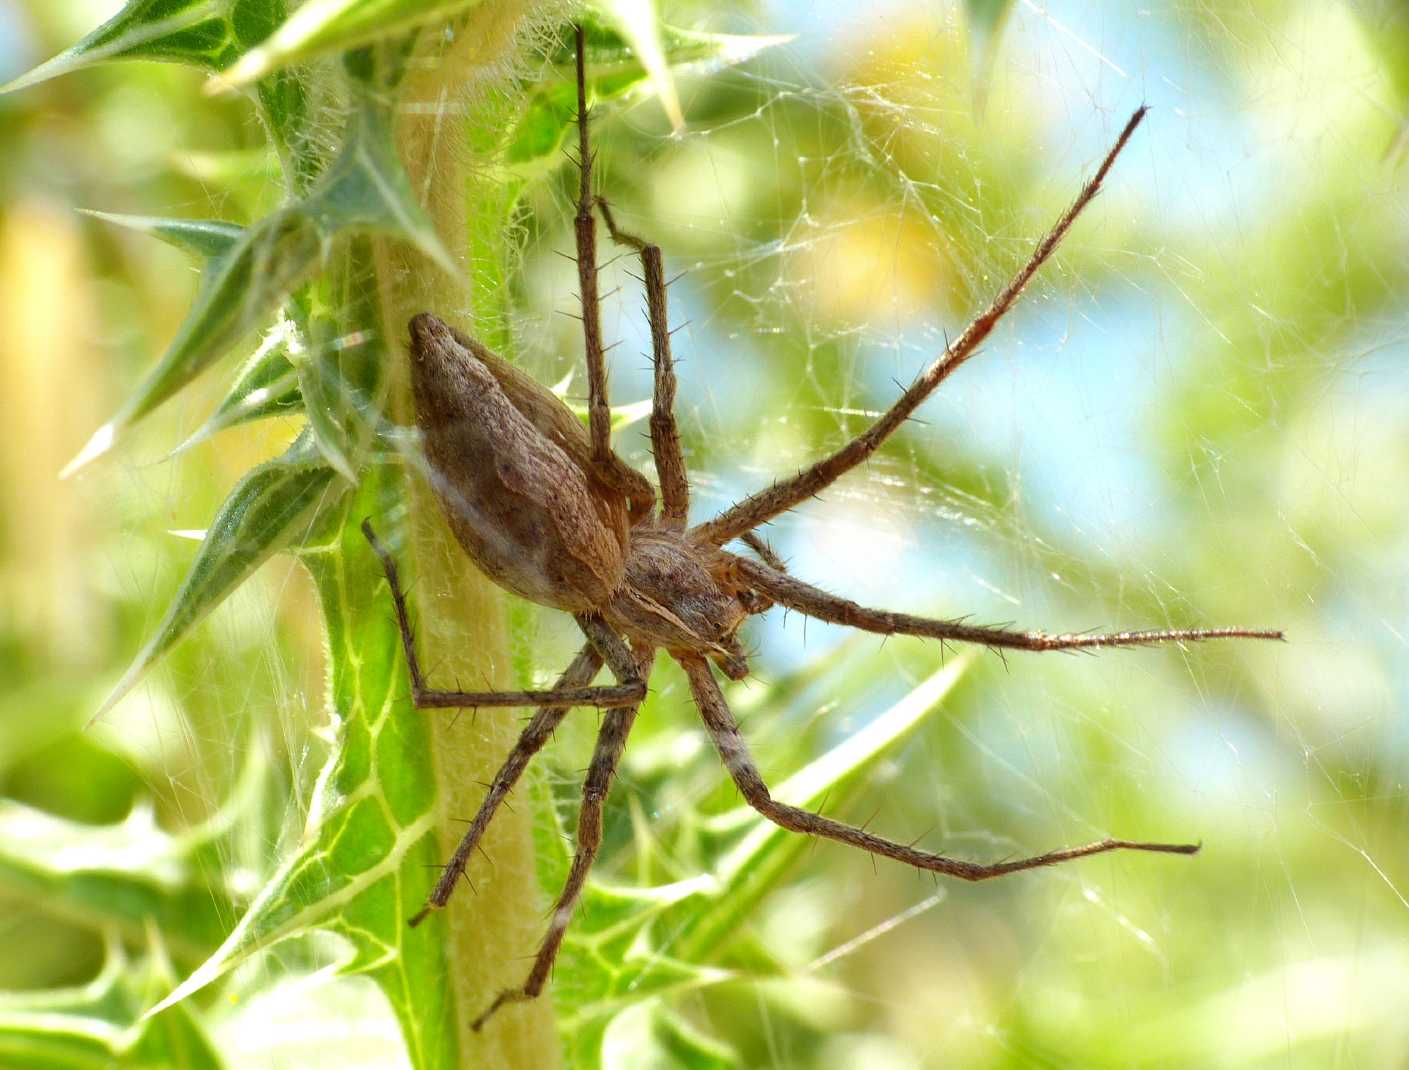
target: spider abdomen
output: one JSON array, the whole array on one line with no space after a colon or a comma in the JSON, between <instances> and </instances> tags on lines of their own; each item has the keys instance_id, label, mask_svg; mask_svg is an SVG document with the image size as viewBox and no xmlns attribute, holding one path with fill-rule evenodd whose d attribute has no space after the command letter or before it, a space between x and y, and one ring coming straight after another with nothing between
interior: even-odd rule
<instances>
[{"instance_id":1,"label":"spider abdomen","mask_svg":"<svg viewBox=\"0 0 1409 1070\"><path fill-rule=\"evenodd\" d=\"M590 478L585 467L586 441L579 422L555 396L518 374L507 380L507 373L481 358L487 356L433 315L423 314L411 320L412 379L418 425L423 435L429 478L457 540L480 569L497 584L533 602L572 612L596 611L621 587L625 573L627 514L624 499Z\"/></svg>"}]
</instances>

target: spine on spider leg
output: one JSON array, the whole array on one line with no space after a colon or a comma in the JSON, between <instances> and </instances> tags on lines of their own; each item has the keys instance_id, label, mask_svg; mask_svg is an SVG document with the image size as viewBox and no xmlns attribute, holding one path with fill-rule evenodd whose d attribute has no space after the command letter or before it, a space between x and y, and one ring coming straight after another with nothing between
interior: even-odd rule
<instances>
[{"instance_id":1,"label":"spine on spider leg","mask_svg":"<svg viewBox=\"0 0 1409 1070\"><path fill-rule=\"evenodd\" d=\"M480 6L470 13L450 49L413 66L401 98L410 103L443 102L444 110L404 107L396 135L399 155L443 242L467 277L455 280L401 245L379 245L375 267L383 317L396 360L389 371L391 420L404 427L415 424L406 369L407 324L413 315L431 310L509 357L512 351L506 304L512 191L494 176L493 159L516 104L489 80L505 73L522 34L561 13L562 3L526 0ZM558 1066L561 1053L550 1000L523 1007L511 1028L474 1034L467 1024L497 991L517 980L518 960L538 939L545 898L537 884L530 809L501 813L484 840L497 875L474 895L459 895L433 925L423 926L406 938L447 941L447 980L456 1005L462 1065L490 1065L510 1070ZM493 687L511 686L504 611L499 591L475 570L447 528L435 495L413 463L407 467L405 539L398 552L416 580L411 595L423 660L440 678ZM474 803L475 784L489 781L512 747L519 725L514 717L480 717L474 724L432 711L412 715L429 718L440 815L438 826L442 857L449 859L461 830L450 818L458 806Z\"/></svg>"}]
</instances>

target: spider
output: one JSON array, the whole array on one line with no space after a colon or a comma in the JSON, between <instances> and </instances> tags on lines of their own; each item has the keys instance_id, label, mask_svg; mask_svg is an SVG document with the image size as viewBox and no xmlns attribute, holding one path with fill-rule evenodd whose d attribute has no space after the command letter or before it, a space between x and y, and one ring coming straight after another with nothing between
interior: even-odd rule
<instances>
[{"instance_id":1,"label":"spider","mask_svg":"<svg viewBox=\"0 0 1409 1070\"><path fill-rule=\"evenodd\" d=\"M618 228L606 201L593 193L582 29L575 32L580 186L574 227L589 390L588 427L548 390L428 312L410 321L412 386L429 476L452 532L475 563L494 583L530 601L571 613L588 641L550 690L468 692L434 689L422 674L395 562L366 521L362 528L386 572L409 672L415 708L537 707L494 780L462 840L411 926L447 904L486 828L530 761L573 706L605 710L583 789L573 863L532 966L521 987L504 990L472 1024L477 1031L502 1006L541 994L601 842L604 802L646 689L656 652L663 650L683 667L701 717L728 773L748 803L765 818L795 832L829 838L939 874L975 882L1117 850L1195 854L1199 845L1109 839L988 865L925 851L772 799L727 705L713 669L737 681L750 672L736 633L744 620L777 604L819 619L885 635L906 634L1004 649L1050 651L1235 637L1281 639L1281 631L1234 628L1058 634L978 626L863 607L790 576L756 529L822 491L873 454L936 388L977 350L1098 191L1147 110L1134 112L1098 168L1010 282L868 429L810 467L743 499L707 522L688 525L689 487L673 406L675 386L661 249ZM596 260L596 218L599 213L613 240L641 258L652 340L654 373L650 436L661 495L612 451ZM735 539L751 548L752 558L722 548ZM592 685L604 663L617 683Z\"/></svg>"}]
</instances>

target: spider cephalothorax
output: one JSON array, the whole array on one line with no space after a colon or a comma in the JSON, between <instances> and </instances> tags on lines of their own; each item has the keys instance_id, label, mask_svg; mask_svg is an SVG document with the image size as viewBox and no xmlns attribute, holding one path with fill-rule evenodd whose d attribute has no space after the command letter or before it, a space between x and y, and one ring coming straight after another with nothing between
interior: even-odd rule
<instances>
[{"instance_id":1,"label":"spider cephalothorax","mask_svg":"<svg viewBox=\"0 0 1409 1070\"><path fill-rule=\"evenodd\" d=\"M866 431L802 472L756 493L700 525L687 526L689 487L673 411L675 387L660 249L618 229L606 204L592 192L582 35L577 33L580 187L575 227L589 393L588 429L552 393L429 313L411 322L412 381L428 472L453 533L476 564L501 587L535 602L572 613L588 641L551 690L509 692L469 692L432 689L422 676L394 561L363 524L388 576L417 708L537 706L413 925L447 904L493 815L531 759L574 705L606 710L584 786L574 860L545 937L523 986L503 992L474 1024L477 1029L503 1004L540 994L601 841L603 802L641 701L656 652L663 650L684 668L697 707L730 776L751 806L783 828L832 839L936 873L977 881L1119 849L1194 854L1198 845L1108 840L987 865L925 851L774 800L749 755L710 664L737 680L749 672L735 633L746 617L777 603L810 616L871 631L1036 651L1234 637L1280 639L1279 631L1235 628L1060 634L983 627L868 608L818 589L790 575L754 531L766 522L817 494L872 454L954 370L973 355L1095 194L1145 113L1137 110L1080 194L996 298ZM613 452L598 307L595 218L601 214L614 240L640 254L653 342L654 394L650 433L661 497ZM737 539L757 556L734 555L722 547ZM618 683L592 686L604 663Z\"/></svg>"},{"instance_id":2,"label":"spider cephalothorax","mask_svg":"<svg viewBox=\"0 0 1409 1070\"><path fill-rule=\"evenodd\" d=\"M735 637L752 604L738 586L729 557L708 544L697 541L677 527L646 522L631 530L625 583L604 610L605 619L635 641L657 647L672 655L708 655L731 679L741 679L749 674L746 661Z\"/></svg>"}]
</instances>

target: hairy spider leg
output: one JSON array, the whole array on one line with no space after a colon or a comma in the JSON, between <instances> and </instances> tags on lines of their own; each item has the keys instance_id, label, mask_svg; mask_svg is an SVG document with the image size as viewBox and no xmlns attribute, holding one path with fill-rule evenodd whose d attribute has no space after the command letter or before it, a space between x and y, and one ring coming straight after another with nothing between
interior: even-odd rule
<instances>
[{"instance_id":1,"label":"hairy spider leg","mask_svg":"<svg viewBox=\"0 0 1409 1070\"><path fill-rule=\"evenodd\" d=\"M879 837L858 828L773 799L751 756L707 662L699 657L676 657L688 675L692 694L723 763L747 802L764 817L789 831L831 839L926 870L974 882L1117 850L1127 850L1188 855L1197 853L1201 845L1133 842L1108 838L1078 847L1057 850L1022 859L984 864L951 858Z\"/></svg>"},{"instance_id":2,"label":"hairy spider leg","mask_svg":"<svg viewBox=\"0 0 1409 1070\"><path fill-rule=\"evenodd\" d=\"M600 618L578 613L574 618L591 643L600 653L619 681L616 685L594 686L557 686L549 690L469 691L433 689L427 684L420 668L408 611L395 560L376 535L368 519L360 527L381 562L392 596L399 630L409 670L413 706L418 709L461 708L549 707L566 709L576 706L607 708L639 703L646 695L646 686L626 645Z\"/></svg>"},{"instance_id":3,"label":"hairy spider leg","mask_svg":"<svg viewBox=\"0 0 1409 1070\"><path fill-rule=\"evenodd\" d=\"M763 562L779 572L787 573L786 565L769 543L755 531L750 531L740 535L739 540L755 552Z\"/></svg>"},{"instance_id":4,"label":"hairy spider leg","mask_svg":"<svg viewBox=\"0 0 1409 1070\"><path fill-rule=\"evenodd\" d=\"M689 484L674 408L677 382L675 375L668 322L667 288L661 251L655 244L618 228L609 202L599 196L597 204L613 240L636 250L641 257L651 335L654 376L653 404L650 427L653 453L662 496L661 521L666 525L683 529L687 518L689 502ZM786 566L765 540L753 530L739 536L764 562L780 572L786 572Z\"/></svg>"},{"instance_id":5,"label":"hairy spider leg","mask_svg":"<svg viewBox=\"0 0 1409 1070\"><path fill-rule=\"evenodd\" d=\"M653 383L653 401L650 426L653 457L661 489L660 523L665 526L683 530L687 518L689 503L689 484L674 408L677 382L673 362L668 321L667 291L661 250L657 245L618 229L608 202L599 196L596 202L613 240L636 250L641 260L652 341Z\"/></svg>"},{"instance_id":6,"label":"hairy spider leg","mask_svg":"<svg viewBox=\"0 0 1409 1070\"><path fill-rule=\"evenodd\" d=\"M502 990L489 1007L474 1020L471 1027L477 1031L504 1005L535 999L544 988L601 843L605 801L640 704L608 710L604 717L584 783L577 829L577 844L569 874L554 908L550 925L537 953L532 967L522 987ZM646 651L640 659L640 672L648 675L654 652Z\"/></svg>"},{"instance_id":7,"label":"hairy spider leg","mask_svg":"<svg viewBox=\"0 0 1409 1070\"><path fill-rule=\"evenodd\" d=\"M419 925L431 912L441 909L447 904L465 871L470 857L479 844L500 805L514 786L534 756L548 741L557 727L570 711L570 707L540 707L522 733L494 778L471 823L428 897L424 907L408 921L412 927ZM592 643L587 643L559 678L554 690L580 688L590 684L604 661Z\"/></svg>"},{"instance_id":8,"label":"hairy spider leg","mask_svg":"<svg viewBox=\"0 0 1409 1070\"><path fill-rule=\"evenodd\" d=\"M815 618L884 635L899 634L920 636L946 641L973 642L991 647L1041 651L1148 645L1156 643L1233 638L1283 640L1283 631L1234 627L1127 631L1111 633L1071 633L1059 634L970 625L961 621L941 620L864 607L847 599L829 593L764 564L730 554L740 576L772 601Z\"/></svg>"},{"instance_id":9,"label":"hairy spider leg","mask_svg":"<svg viewBox=\"0 0 1409 1070\"><path fill-rule=\"evenodd\" d=\"M575 30L578 118L580 191L574 226L580 289L580 299L589 387L589 424L594 460L604 465L611 451L611 420L608 396L605 357L601 336L591 173L592 163L588 129L583 30L579 25Z\"/></svg>"},{"instance_id":10,"label":"hairy spider leg","mask_svg":"<svg viewBox=\"0 0 1409 1070\"><path fill-rule=\"evenodd\" d=\"M1051 255L1082 211L1098 193L1107 174L1148 110L1143 106L1134 112L1094 175L1084 185L1075 200L1040 241L1030 257L992 302L920 375L885 414L861 434L831 454L791 478L781 480L735 504L711 520L692 528L691 536L718 546L738 537L822 491L855 466L867 459L953 371L970 358L1020 296L1027 283Z\"/></svg>"},{"instance_id":11,"label":"hairy spider leg","mask_svg":"<svg viewBox=\"0 0 1409 1070\"><path fill-rule=\"evenodd\" d=\"M580 301L589 389L589 427L593 462L604 482L625 494L631 505L633 523L649 516L655 504L653 491L646 480L617 457L611 447L611 418L604 347L602 340L594 207L592 188L592 158L589 135L590 115L587 104L583 29L579 24L575 32L580 186L578 204L574 222Z\"/></svg>"}]
</instances>

